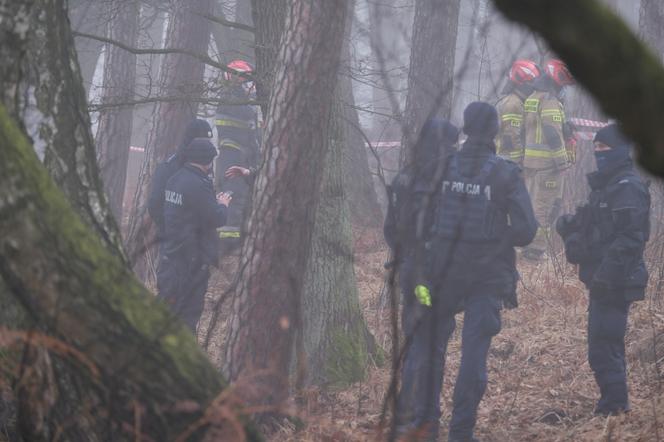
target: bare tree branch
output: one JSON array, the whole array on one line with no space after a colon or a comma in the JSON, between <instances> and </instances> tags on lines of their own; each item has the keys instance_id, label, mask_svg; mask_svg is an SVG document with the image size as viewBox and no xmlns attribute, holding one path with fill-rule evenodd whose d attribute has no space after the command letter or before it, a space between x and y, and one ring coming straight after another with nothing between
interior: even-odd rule
<instances>
[{"instance_id":1,"label":"bare tree branch","mask_svg":"<svg viewBox=\"0 0 664 442\"><path fill-rule=\"evenodd\" d=\"M206 64L226 72L246 78L249 80L253 80L253 76L249 74L232 69L216 61L207 55L193 51L179 48L147 49L135 48L118 41L101 36L79 32L73 32L74 37L81 37L95 40L116 46L134 54L181 54L193 57Z\"/></svg>"},{"instance_id":2,"label":"bare tree branch","mask_svg":"<svg viewBox=\"0 0 664 442\"><path fill-rule=\"evenodd\" d=\"M215 23L221 24L221 25L246 31L254 33L255 32L255 28L251 26L244 24L227 20L225 18L208 14L204 14L203 17Z\"/></svg>"}]
</instances>

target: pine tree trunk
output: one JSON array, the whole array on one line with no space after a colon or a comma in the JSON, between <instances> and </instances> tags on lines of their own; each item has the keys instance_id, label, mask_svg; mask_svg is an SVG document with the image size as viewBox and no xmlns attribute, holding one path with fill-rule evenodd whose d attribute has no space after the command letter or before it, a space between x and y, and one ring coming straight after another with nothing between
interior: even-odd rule
<instances>
[{"instance_id":1,"label":"pine tree trunk","mask_svg":"<svg viewBox=\"0 0 664 442\"><path fill-rule=\"evenodd\" d=\"M159 102L155 109L153 122L146 147L144 160L138 180L129 222L129 227L126 242L130 258L133 263L135 271L139 278L149 284L154 281L156 268L155 227L148 214L146 204L150 188L150 182L157 164L165 159L174 152L183 135L186 125L197 115L198 101L203 91L204 85L203 80L204 64L188 55L180 54L167 54L162 60L159 79L159 94L163 96L176 95L192 97L192 101ZM180 48L206 54L210 38L210 21L201 16L212 13L212 0L179 0L174 3L169 23L165 48Z\"/></svg>"},{"instance_id":2,"label":"pine tree trunk","mask_svg":"<svg viewBox=\"0 0 664 442\"><path fill-rule=\"evenodd\" d=\"M402 156L407 162L411 159L412 148L426 119L431 116L450 117L453 93L454 70L459 11L459 0L416 0L409 74L408 81L408 91L404 116L402 149Z\"/></svg>"},{"instance_id":3,"label":"pine tree trunk","mask_svg":"<svg viewBox=\"0 0 664 442\"><path fill-rule=\"evenodd\" d=\"M125 105L102 110L99 114L99 125L96 138L98 157L105 189L115 218L121 225L124 194L133 122L133 106ZM104 73L102 105L114 105L133 101L136 77L136 56L116 46L110 44L106 46L106 56ZM111 19L107 31L108 38L121 42L131 47L137 47L140 13L140 3L134 0L109 3Z\"/></svg>"},{"instance_id":4,"label":"pine tree trunk","mask_svg":"<svg viewBox=\"0 0 664 442\"><path fill-rule=\"evenodd\" d=\"M254 54L253 43L254 37L253 33L243 30L217 24L213 24L212 29L212 35L215 41L220 60L226 64L233 60L240 59L252 62L255 60ZM234 21L248 25L252 25L251 9L250 0L238 0L235 5L235 14ZM224 0L215 0L215 15L219 17L225 17L223 5Z\"/></svg>"},{"instance_id":5,"label":"pine tree trunk","mask_svg":"<svg viewBox=\"0 0 664 442\"><path fill-rule=\"evenodd\" d=\"M251 0L253 21L256 31L255 36L256 82L257 99L262 103L261 108L263 115L267 115L268 109L268 100L271 95L278 52L285 27L288 5L288 0Z\"/></svg>"},{"instance_id":6,"label":"pine tree trunk","mask_svg":"<svg viewBox=\"0 0 664 442\"><path fill-rule=\"evenodd\" d=\"M344 31L347 1L343 0L291 0L283 45L279 53L274 92L270 99L262 164L254 189L254 207L249 221L248 236L243 246L240 281L233 304L226 359L231 379L249 376L262 376L253 382L259 393L249 398L250 402L278 405L287 397L289 390L289 375L295 332L301 328L301 302L307 258L311 243L315 211L328 142L323 138L330 120Z\"/></svg>"},{"instance_id":7,"label":"pine tree trunk","mask_svg":"<svg viewBox=\"0 0 664 442\"><path fill-rule=\"evenodd\" d=\"M90 120L86 109L87 103L78 65L64 0L28 0L24 1L0 0L0 55L3 61L0 67L0 101L7 106L8 111L32 140L37 155L44 163L54 180L66 195L82 218L95 229L110 249L122 254L121 238L114 218L107 202L99 176L94 143L90 128Z\"/></svg>"},{"instance_id":8,"label":"pine tree trunk","mask_svg":"<svg viewBox=\"0 0 664 442\"><path fill-rule=\"evenodd\" d=\"M299 361L298 366L304 368L304 385L346 385L363 379L369 356L375 352L375 343L365 324L360 307L353 263L352 236L348 204L347 185L345 177L349 176L344 166L344 150L347 145L344 138L343 105L337 103L326 135L327 151L313 229L312 243L305 273L302 301L302 327L298 337L302 343L296 347L302 352L297 355Z\"/></svg>"}]
</instances>

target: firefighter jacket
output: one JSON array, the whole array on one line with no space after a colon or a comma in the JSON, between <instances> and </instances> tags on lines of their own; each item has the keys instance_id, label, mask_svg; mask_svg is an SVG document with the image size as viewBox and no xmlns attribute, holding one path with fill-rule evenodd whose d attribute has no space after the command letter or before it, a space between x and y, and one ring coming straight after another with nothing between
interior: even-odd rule
<instances>
[{"instance_id":1,"label":"firefighter jacket","mask_svg":"<svg viewBox=\"0 0 664 442\"><path fill-rule=\"evenodd\" d=\"M245 149L251 149L258 144L259 126L257 113L252 105L240 105L222 104L217 109L216 114L215 125L217 129L219 139L220 147L225 143L234 148ZM249 97L239 85L228 89L222 98L231 102L239 102L246 101Z\"/></svg>"},{"instance_id":2,"label":"firefighter jacket","mask_svg":"<svg viewBox=\"0 0 664 442\"><path fill-rule=\"evenodd\" d=\"M523 109L525 98L517 90L506 95L499 100L496 106L499 115L500 123L500 129L495 141L498 155L522 165L524 152Z\"/></svg>"},{"instance_id":3,"label":"firefighter jacket","mask_svg":"<svg viewBox=\"0 0 664 442\"><path fill-rule=\"evenodd\" d=\"M518 277L514 247L528 245L535 236L538 226L519 166L515 163L496 156L493 142L474 140L471 136L460 151L450 156L440 186L433 226L431 248L435 257L431 279L442 279L445 293L462 292L473 294L493 294L515 299L516 282Z\"/></svg>"},{"instance_id":4,"label":"firefighter jacket","mask_svg":"<svg viewBox=\"0 0 664 442\"><path fill-rule=\"evenodd\" d=\"M223 205L217 203L211 180L203 171L192 165L186 164L168 180L165 189L164 215L165 237L162 249L162 253L169 257L200 265L210 264L216 265L218 257L218 242L216 229L226 224L227 208Z\"/></svg>"},{"instance_id":5,"label":"firefighter jacket","mask_svg":"<svg viewBox=\"0 0 664 442\"><path fill-rule=\"evenodd\" d=\"M523 164L524 168L539 170L556 169L561 170L567 168L571 162L566 149L564 132L565 122L565 116L563 104L551 92L541 91L535 91L524 101L524 130L525 146Z\"/></svg>"},{"instance_id":6,"label":"firefighter jacket","mask_svg":"<svg viewBox=\"0 0 664 442\"><path fill-rule=\"evenodd\" d=\"M643 300L648 277L643 257L644 249L650 233L649 213L650 207L650 196L648 188L634 170L631 159L627 159L609 170L597 171L588 175L591 192L588 203L578 208L575 215L557 223L557 230L564 239L567 259L570 263L579 264L579 277L591 292L591 296L609 291L618 292L628 301Z\"/></svg>"}]
</instances>

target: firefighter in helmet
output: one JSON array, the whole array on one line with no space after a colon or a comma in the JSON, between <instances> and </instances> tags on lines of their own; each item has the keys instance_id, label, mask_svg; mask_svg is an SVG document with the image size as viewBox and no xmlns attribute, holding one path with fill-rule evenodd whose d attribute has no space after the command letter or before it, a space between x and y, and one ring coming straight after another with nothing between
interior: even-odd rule
<instances>
[{"instance_id":1,"label":"firefighter in helmet","mask_svg":"<svg viewBox=\"0 0 664 442\"><path fill-rule=\"evenodd\" d=\"M217 108L215 124L218 132L220 154L216 162L215 189L232 193L233 200L229 207L227 224L220 233L222 240L222 250L228 251L240 244L240 233L244 219L250 203L253 171L257 168L260 139L259 116L254 106L248 103L255 95L254 83L250 77L253 72L252 65L243 60L234 60L226 66L234 72L224 72L224 85L222 97L224 103Z\"/></svg>"},{"instance_id":2,"label":"firefighter in helmet","mask_svg":"<svg viewBox=\"0 0 664 442\"><path fill-rule=\"evenodd\" d=\"M563 100L565 87L576 84L565 63L556 59L550 59L544 65L544 75L540 76L533 84L535 91L524 101L524 125L525 145L523 165L526 182L537 220L540 226L535 239L531 245L523 251L523 258L537 261L543 256L547 248L551 226L559 214L562 207L563 173L575 160L575 142L565 118Z\"/></svg>"},{"instance_id":3,"label":"firefighter in helmet","mask_svg":"<svg viewBox=\"0 0 664 442\"><path fill-rule=\"evenodd\" d=\"M523 59L514 61L509 73L509 80L505 88L503 97L498 102L496 106L500 121L500 129L495 141L498 155L522 165L524 153L524 133L523 129L524 111L524 101L534 92L533 83L540 75L540 69L534 61Z\"/></svg>"}]
</instances>

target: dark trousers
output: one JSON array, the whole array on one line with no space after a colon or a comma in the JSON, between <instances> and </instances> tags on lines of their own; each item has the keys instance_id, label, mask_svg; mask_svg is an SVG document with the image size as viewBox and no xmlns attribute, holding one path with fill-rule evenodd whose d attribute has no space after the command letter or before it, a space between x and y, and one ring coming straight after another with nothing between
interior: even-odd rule
<instances>
[{"instance_id":1,"label":"dark trousers","mask_svg":"<svg viewBox=\"0 0 664 442\"><path fill-rule=\"evenodd\" d=\"M605 296L599 294L590 298L588 314L588 360L600 391L600 397L595 411L600 414L610 414L629 410L625 356L625 338L630 302L624 300L619 296L610 293Z\"/></svg>"},{"instance_id":2,"label":"dark trousers","mask_svg":"<svg viewBox=\"0 0 664 442\"><path fill-rule=\"evenodd\" d=\"M192 265L192 260L171 256L161 255L157 274L158 297L164 300L174 314L186 324L195 335L196 327L202 313L209 280L209 270L207 265Z\"/></svg>"},{"instance_id":3,"label":"dark trousers","mask_svg":"<svg viewBox=\"0 0 664 442\"><path fill-rule=\"evenodd\" d=\"M437 437L440 414L440 393L442 388L446 348L456 325L453 311L446 310L444 303L436 303L431 307L423 307L416 302L404 303L404 324L408 324L410 328L404 328L406 348L401 376L401 388L397 402L397 420L402 431L424 429L433 440ZM500 331L501 325L500 314L501 302L498 298L488 295L473 295L464 300L464 323L462 333L462 357L453 397L453 409L449 431L450 439L471 439L477 416L477 409L487 387L487 371L486 362L492 337Z\"/></svg>"}]
</instances>

